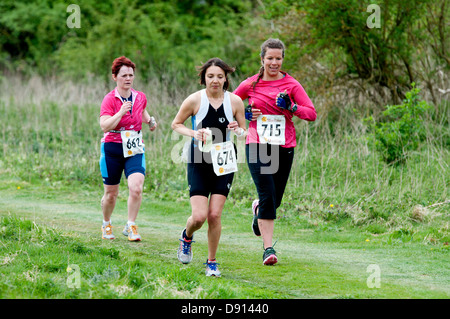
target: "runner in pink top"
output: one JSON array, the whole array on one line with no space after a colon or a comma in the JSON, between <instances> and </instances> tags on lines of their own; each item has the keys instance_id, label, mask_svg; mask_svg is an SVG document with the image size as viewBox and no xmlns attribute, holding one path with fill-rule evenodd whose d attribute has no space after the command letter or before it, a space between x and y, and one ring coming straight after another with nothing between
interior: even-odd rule
<instances>
[{"instance_id":1,"label":"runner in pink top","mask_svg":"<svg viewBox=\"0 0 450 319\"><path fill-rule=\"evenodd\" d=\"M296 144L296 134L294 124L292 120L293 116L309 121L314 121L316 117L316 111L311 101L300 83L281 69L285 51L284 43L278 39L269 39L261 45L261 62L262 66L259 73L243 81L234 92L243 100L248 99L249 105L246 109L246 119L250 121L246 145L246 153L247 163L258 193L258 199L253 200L252 207L253 218L252 229L256 236L262 236L264 249L263 258L263 265L274 265L278 260L272 242L277 209L281 203L294 158L294 148Z\"/></svg>"},{"instance_id":2,"label":"runner in pink top","mask_svg":"<svg viewBox=\"0 0 450 319\"><path fill-rule=\"evenodd\" d=\"M115 237L112 232L111 218L119 192L119 187L122 174L124 173L127 180L129 196L128 201L128 220L122 232L131 241L140 241L141 237L137 231L136 220L142 200L143 186L146 172L145 145L142 132L142 123L148 124L150 131L154 131L157 125L155 121L146 110L147 100L144 93L132 89L134 79L135 63L123 56L114 60L111 69L113 79L116 83L116 88L105 96L101 105L99 123L104 135L101 141L101 153L99 163L104 186L104 194L101 200L101 206L103 215L102 234L102 239L114 239Z\"/></svg>"},{"instance_id":3,"label":"runner in pink top","mask_svg":"<svg viewBox=\"0 0 450 319\"><path fill-rule=\"evenodd\" d=\"M316 120L316 112L312 102L299 82L285 72L280 71L283 77L278 80L267 81L260 79L255 87L254 84L258 80L259 73L242 82L234 92L236 95L240 96L242 100L248 99L248 103L255 109L259 109L262 114L267 114L284 115L286 119L285 144L281 146L287 148L296 146L296 136L294 124L292 120L293 116L297 116L301 119L312 121ZM276 105L276 98L278 94L285 91L290 96L292 101L298 106L296 112L291 112L281 108ZM246 144L259 142L259 137L256 130L257 121L250 121Z\"/></svg>"},{"instance_id":4,"label":"runner in pink top","mask_svg":"<svg viewBox=\"0 0 450 319\"><path fill-rule=\"evenodd\" d=\"M111 131L105 132L101 142L109 142L122 143L120 131L129 130L140 131L142 127L142 114L147 105L147 99L144 93L131 88L132 109L123 116L117 126ZM114 116L120 109L124 102L118 91L117 87L105 96L101 105L100 117L105 115Z\"/></svg>"}]
</instances>

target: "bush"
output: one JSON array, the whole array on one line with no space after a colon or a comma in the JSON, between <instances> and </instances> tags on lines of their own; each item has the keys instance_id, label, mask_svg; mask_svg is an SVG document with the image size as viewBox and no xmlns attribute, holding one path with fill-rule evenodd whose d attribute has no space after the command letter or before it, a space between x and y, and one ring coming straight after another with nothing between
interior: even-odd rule
<instances>
[{"instance_id":1,"label":"bush","mask_svg":"<svg viewBox=\"0 0 450 319\"><path fill-rule=\"evenodd\" d=\"M425 137L425 131L422 116L430 107L425 101L419 101L419 95L420 89L416 88L414 83L412 83L412 90L406 93L406 97L402 104L398 105L388 105L383 113L380 121L375 121L372 116L367 119L374 141L376 149L380 154L384 161L390 164L399 164L404 162L411 151L417 150L421 142Z\"/></svg>"}]
</instances>

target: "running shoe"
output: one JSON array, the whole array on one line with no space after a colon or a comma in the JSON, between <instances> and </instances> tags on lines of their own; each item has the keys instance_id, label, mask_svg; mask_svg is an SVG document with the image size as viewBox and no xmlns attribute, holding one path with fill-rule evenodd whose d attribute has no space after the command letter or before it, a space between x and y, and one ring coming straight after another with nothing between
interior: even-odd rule
<instances>
[{"instance_id":1,"label":"running shoe","mask_svg":"<svg viewBox=\"0 0 450 319\"><path fill-rule=\"evenodd\" d=\"M274 265L278 261L277 259L276 252L273 247L269 247L267 248L266 248L263 254L263 265Z\"/></svg>"},{"instance_id":2,"label":"running shoe","mask_svg":"<svg viewBox=\"0 0 450 319\"><path fill-rule=\"evenodd\" d=\"M102 226L102 239L115 239L115 237L112 232L112 227L110 223L109 224L103 225Z\"/></svg>"},{"instance_id":3,"label":"running shoe","mask_svg":"<svg viewBox=\"0 0 450 319\"><path fill-rule=\"evenodd\" d=\"M184 235L185 231L184 229L181 235L180 244L178 248L177 255L178 259L181 263L186 264L190 263L192 261L193 255L191 245L194 241L193 240L193 235L190 240L186 239Z\"/></svg>"},{"instance_id":4,"label":"running shoe","mask_svg":"<svg viewBox=\"0 0 450 319\"><path fill-rule=\"evenodd\" d=\"M259 206L259 199L255 199L252 204L253 219L252 222L252 229L255 235L257 236L261 236L261 235L258 224L257 210Z\"/></svg>"},{"instance_id":5,"label":"running shoe","mask_svg":"<svg viewBox=\"0 0 450 319\"><path fill-rule=\"evenodd\" d=\"M122 233L124 236L128 236L128 240L131 241L141 241L141 237L138 233L137 231L137 227L135 224L131 224L131 225L127 223L124 228Z\"/></svg>"},{"instance_id":6,"label":"running shoe","mask_svg":"<svg viewBox=\"0 0 450 319\"><path fill-rule=\"evenodd\" d=\"M206 266L206 273L205 271L206 276L210 276L219 277L221 276L221 273L218 268L219 263L218 263L214 260L215 261L211 261L207 260L206 263L204 263Z\"/></svg>"}]
</instances>

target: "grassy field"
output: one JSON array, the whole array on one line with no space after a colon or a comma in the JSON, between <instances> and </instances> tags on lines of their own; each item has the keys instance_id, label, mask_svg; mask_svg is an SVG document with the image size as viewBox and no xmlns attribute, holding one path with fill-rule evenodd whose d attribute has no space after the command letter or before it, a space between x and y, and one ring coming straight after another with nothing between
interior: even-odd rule
<instances>
[{"instance_id":1,"label":"grassy field","mask_svg":"<svg viewBox=\"0 0 450 319\"><path fill-rule=\"evenodd\" d=\"M24 183L18 190L16 184L2 180L0 236L1 244L0 273L1 298L257 298L450 298L450 283L448 246L443 244L429 244L427 238L415 238L415 232L398 231L391 234L373 234L360 229L350 229L342 225L312 228L306 220L294 222L282 219L277 221L276 235L280 261L275 267L264 267L261 262L262 249L260 240L252 235L249 224L251 215L247 207L228 204L223 215L223 232L218 256L223 275L221 279L204 277L204 265L207 253L206 230L198 231L194 248L194 261L188 265L179 264L176 255L179 235L189 211L188 201L170 202L145 198L139 218L140 233L143 237L142 243L131 243L119 233L126 220L126 196L122 196L113 219L117 238L113 241L102 241L100 231L100 212L98 201L102 190L98 188L61 188L57 190ZM80 280L78 287L71 287L71 281L73 264L79 267ZM379 268L379 287L371 277L370 264Z\"/></svg>"},{"instance_id":2,"label":"grassy field","mask_svg":"<svg viewBox=\"0 0 450 319\"><path fill-rule=\"evenodd\" d=\"M203 273L207 254L206 225L196 234L193 263L181 265L176 258L179 235L190 213L184 163L177 163L177 150L182 144L181 138L171 133L170 124L186 91L174 97L167 95L162 87L151 83L141 89L148 93L150 113L161 122L156 133L145 132L147 168L143 203L137 220L143 242L131 243L120 233L126 219L127 181L122 181L118 203L112 219L116 237L114 241L101 241L101 212L99 204L103 189L98 166L101 131L98 124L99 103L107 90L99 85L77 85L32 79L26 83L10 78L0 96L0 113L6 115L0 156L0 298L125 298L284 299L315 298L433 298L446 299L450 297L449 212L450 151L449 104L444 104L431 111L426 120L427 138L402 166L386 165L371 147L360 113L346 110L337 111L340 121L311 123L297 121L298 141L293 169L282 206L278 212L274 237L280 262L274 267L262 267L262 241L251 232L251 203L256 193L245 163L240 164L222 218L223 228L218 257L222 273L222 278L207 278ZM239 153L243 155L243 145L239 145Z\"/></svg>"}]
</instances>

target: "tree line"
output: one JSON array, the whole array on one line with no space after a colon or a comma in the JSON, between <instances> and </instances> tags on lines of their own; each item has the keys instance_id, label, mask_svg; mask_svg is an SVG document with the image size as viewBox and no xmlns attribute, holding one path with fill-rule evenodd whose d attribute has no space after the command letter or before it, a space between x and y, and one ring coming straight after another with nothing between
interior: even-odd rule
<instances>
[{"instance_id":1,"label":"tree line","mask_svg":"<svg viewBox=\"0 0 450 319\"><path fill-rule=\"evenodd\" d=\"M379 1L341 0L271 0L191 0L145 1L135 0L113 1L79 0L76 4L79 8L79 28L71 26L68 21L75 12L68 10L68 2L60 0L5 0L0 3L0 66L5 72L36 73L44 75L61 75L78 78L94 75L107 78L112 60L117 56L126 55L136 62L143 80L153 77L173 79L174 84L181 85L195 74L195 67L213 56L220 57L237 68L236 76L241 78L256 73L259 68L259 46L267 37L278 37L288 45L284 67L298 77L312 96L319 96L334 86L361 87L370 100L399 103L415 82L429 92L429 101L436 104L445 99L450 63L448 25L450 5L444 0L385 0ZM379 10L368 11L370 4Z\"/></svg>"}]
</instances>

